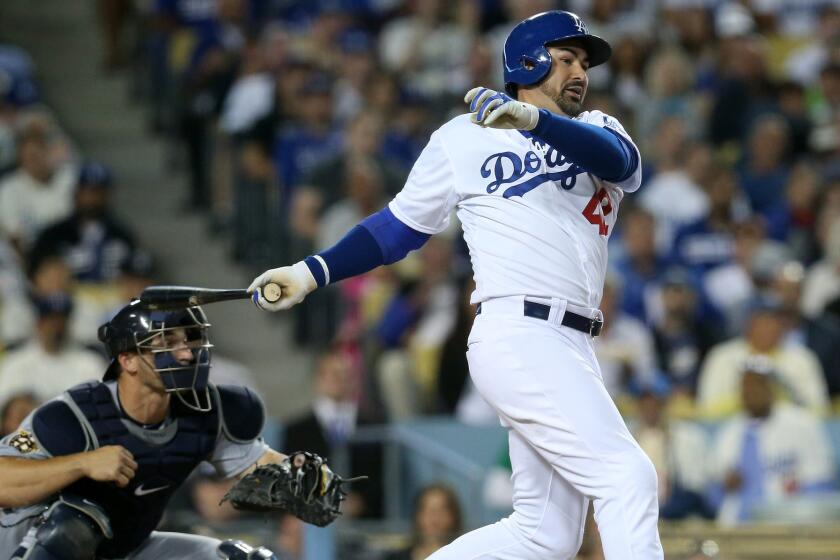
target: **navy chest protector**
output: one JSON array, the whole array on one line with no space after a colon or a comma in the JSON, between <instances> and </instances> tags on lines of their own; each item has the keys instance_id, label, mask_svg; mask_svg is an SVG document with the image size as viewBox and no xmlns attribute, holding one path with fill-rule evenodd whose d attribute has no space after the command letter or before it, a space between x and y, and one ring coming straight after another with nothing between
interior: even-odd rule
<instances>
[{"instance_id":1,"label":"navy chest protector","mask_svg":"<svg viewBox=\"0 0 840 560\"><path fill-rule=\"evenodd\" d=\"M135 476L125 488L88 479L82 479L66 488L62 493L89 499L104 509L109 516L114 535L113 539L103 541L96 555L110 558L123 557L136 548L157 526L172 495L198 464L211 456L220 428L218 406L207 412L196 412L184 406L176 399L171 399L173 423L162 430L160 441L150 442L132 433L122 418L107 386L99 382L92 382L72 388L68 393L84 416L95 439L89 450L109 445L121 445L132 453L139 466ZM215 386L211 390L212 398L217 399Z\"/></svg>"}]
</instances>

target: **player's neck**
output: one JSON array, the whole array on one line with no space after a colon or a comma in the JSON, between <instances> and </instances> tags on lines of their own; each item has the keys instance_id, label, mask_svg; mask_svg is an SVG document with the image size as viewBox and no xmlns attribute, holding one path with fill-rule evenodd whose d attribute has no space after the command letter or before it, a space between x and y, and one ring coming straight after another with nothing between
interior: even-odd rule
<instances>
[{"instance_id":1,"label":"player's neck","mask_svg":"<svg viewBox=\"0 0 840 560\"><path fill-rule=\"evenodd\" d=\"M139 424L148 425L160 423L166 418L170 403L170 397L169 393L157 391L126 376L120 376L117 387L119 400L124 413L130 418Z\"/></svg>"}]
</instances>

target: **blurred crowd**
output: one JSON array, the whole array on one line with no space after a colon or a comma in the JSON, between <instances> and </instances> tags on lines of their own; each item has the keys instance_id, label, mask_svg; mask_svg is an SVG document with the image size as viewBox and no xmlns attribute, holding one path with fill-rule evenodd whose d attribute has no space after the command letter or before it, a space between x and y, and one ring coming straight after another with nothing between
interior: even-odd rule
<instances>
[{"instance_id":1,"label":"blurred crowd","mask_svg":"<svg viewBox=\"0 0 840 560\"><path fill-rule=\"evenodd\" d=\"M474 85L502 88L501 46L513 24L540 11L559 8L574 11L614 47L611 62L591 70L587 105L619 118L641 149L644 177L642 189L626 198L610 249L610 271L602 303L607 325L595 344L607 388L658 468L663 518L697 515L732 523L746 521L762 501L831 490L838 477L822 419L840 410L840 10L830 0L100 0L104 71L130 74L135 95L147 103L150 129L172 144L173 162L187 172L183 211L203 212L210 227L230 240L230 258L254 271L287 264L332 244L361 219L381 208L400 188L433 129L464 110L462 95ZM55 395L77 372L98 370L101 358L83 347L95 342L95 326L106 313L155 277L150 259L108 209L108 194L118 183L106 165L85 161L38 98L32 61L20 50L3 45L0 49L0 298L0 397L5 431L36 401ZM451 415L469 424L498 422L469 382L464 348L475 311L468 301L472 286L468 253L457 224L402 262L315 292L295 310L294 342L320 352L312 381L316 395L306 416L289 420L289 439L319 431L325 454L350 439L358 426L434 414Z\"/></svg>"},{"instance_id":2,"label":"blurred crowd","mask_svg":"<svg viewBox=\"0 0 840 560\"><path fill-rule=\"evenodd\" d=\"M0 434L9 434L34 407L75 384L101 374L106 363L96 336L98 326L110 318L111 314L150 283L154 272L150 255L137 245L134 234L115 218L109 203L112 191L119 186L110 168L101 163L85 160L41 98L33 62L25 51L12 45L0 44Z\"/></svg>"}]
</instances>

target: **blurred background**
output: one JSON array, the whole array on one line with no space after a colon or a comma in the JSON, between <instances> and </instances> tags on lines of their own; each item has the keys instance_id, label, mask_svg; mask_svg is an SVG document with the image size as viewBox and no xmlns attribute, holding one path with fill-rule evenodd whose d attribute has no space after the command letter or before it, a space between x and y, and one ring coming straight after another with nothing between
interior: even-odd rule
<instances>
[{"instance_id":1,"label":"blurred background","mask_svg":"<svg viewBox=\"0 0 840 560\"><path fill-rule=\"evenodd\" d=\"M642 149L643 189L626 198L611 243L611 270L602 304L607 326L595 343L608 389L659 473L663 539L668 559L840 559L840 161L840 8L835 0L266 0L3 0L0 11L0 434L11 432L34 406L105 369L95 328L144 287L155 282L242 288L263 269L293 262L330 244L397 193L432 130L465 109L460 97L475 84L501 88L501 52L505 37L516 21L555 7L575 11L615 49L612 61L591 71L588 105L618 117ZM264 520L216 506L230 484L199 471L173 504L164 528L239 538L271 547L282 559L421 559L465 531L509 514L511 495L506 433L469 382L464 350L474 311L468 302L472 283L467 251L457 224L402 262L318 291L289 313L269 316L244 301L207 306L216 350L211 380L250 385L262 395L271 416L264 437L278 450L308 449L327 456L340 474L370 474L371 482L355 487L341 520L327 530L304 526L291 517ZM596 529L589 527L580 558L601 558Z\"/></svg>"}]
</instances>

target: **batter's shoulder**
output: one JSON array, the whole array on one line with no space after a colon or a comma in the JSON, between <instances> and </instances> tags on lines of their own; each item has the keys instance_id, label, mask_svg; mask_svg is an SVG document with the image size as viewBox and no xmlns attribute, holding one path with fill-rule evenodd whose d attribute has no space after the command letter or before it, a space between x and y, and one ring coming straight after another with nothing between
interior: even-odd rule
<instances>
[{"instance_id":1,"label":"batter's shoulder","mask_svg":"<svg viewBox=\"0 0 840 560\"><path fill-rule=\"evenodd\" d=\"M471 146L484 146L493 141L493 137L502 138L513 131L481 127L472 122L469 114L462 114L452 118L439 127L432 135L430 142L435 140L441 143L448 153L458 153Z\"/></svg>"},{"instance_id":2,"label":"batter's shoulder","mask_svg":"<svg viewBox=\"0 0 840 560\"><path fill-rule=\"evenodd\" d=\"M616 130L626 134L625 130L619 119L599 110L583 111L576 119L587 123Z\"/></svg>"},{"instance_id":3,"label":"batter's shoulder","mask_svg":"<svg viewBox=\"0 0 840 560\"><path fill-rule=\"evenodd\" d=\"M461 128L472 127L479 128L475 124L471 122L469 113L462 113L450 119L441 125L438 130L458 129Z\"/></svg>"},{"instance_id":4,"label":"batter's shoulder","mask_svg":"<svg viewBox=\"0 0 840 560\"><path fill-rule=\"evenodd\" d=\"M447 138L456 137L470 136L479 134L483 131L487 130L471 122L469 114L461 114L452 118L440 126L433 134L437 134Z\"/></svg>"}]
</instances>

